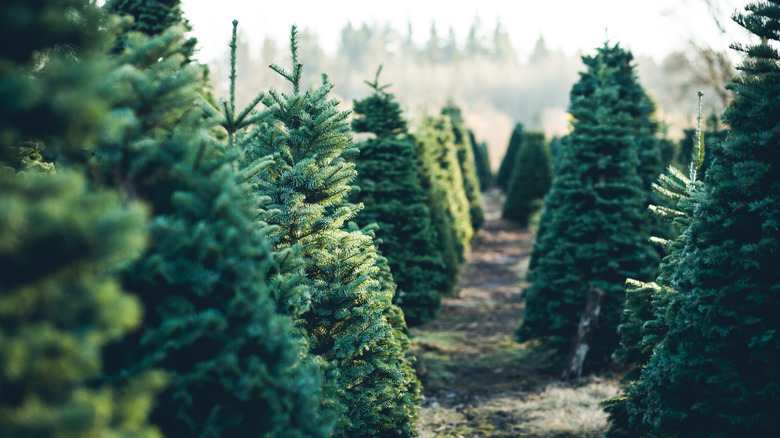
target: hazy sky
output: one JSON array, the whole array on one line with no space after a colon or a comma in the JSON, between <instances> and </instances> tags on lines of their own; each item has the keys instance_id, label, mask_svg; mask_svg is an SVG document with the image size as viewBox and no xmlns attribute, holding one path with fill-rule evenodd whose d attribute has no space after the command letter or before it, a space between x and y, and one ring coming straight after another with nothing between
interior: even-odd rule
<instances>
[{"instance_id":1,"label":"hazy sky","mask_svg":"<svg viewBox=\"0 0 780 438\"><path fill-rule=\"evenodd\" d=\"M746 0L712 0L727 31L725 37L719 30L705 0L482 0L478 1L404 0L377 1L365 0L300 0L296 1L224 0L183 0L182 5L200 43L201 61L208 61L217 57L226 50L233 19L237 19L254 48L267 36L284 43L293 23L318 35L322 46L327 52L334 52L338 45L340 31L348 21L357 26L364 22L389 23L398 30L405 30L408 22L412 24L414 38L421 42L428 38L431 22L435 20L440 37L446 35L451 25L462 43L476 15L481 21L483 30L489 37L498 19L509 33L515 47L521 55L529 54L538 36L543 35L549 47L572 53L580 51L587 53L603 43L607 37L633 51L636 56L649 55L659 60L669 51L682 48L692 39L720 50L725 50L732 41L745 38L744 33L729 18L733 12L747 4Z\"/></svg>"}]
</instances>

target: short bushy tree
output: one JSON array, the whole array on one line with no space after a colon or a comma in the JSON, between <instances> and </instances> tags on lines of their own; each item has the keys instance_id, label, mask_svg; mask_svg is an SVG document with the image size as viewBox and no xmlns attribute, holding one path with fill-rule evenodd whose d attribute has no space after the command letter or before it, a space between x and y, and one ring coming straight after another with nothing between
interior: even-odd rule
<instances>
[{"instance_id":1,"label":"short bushy tree","mask_svg":"<svg viewBox=\"0 0 780 438\"><path fill-rule=\"evenodd\" d=\"M605 45L595 55L582 58L587 68L572 89L569 112L574 116L573 131L563 139L560 148L560 159L541 220L542 224L532 256L531 270L528 277L531 284L525 292L526 314L519 332L520 339L546 338L550 346L564 350L572 343L590 291L603 292L598 324L594 332L586 362L587 369L604 367L618 344L617 328L625 299L624 284L627 278L650 281L657 264L654 250L649 243L649 235L639 232L646 227L645 197L642 182L637 173L638 163L632 126L631 101L623 97L617 76L618 70L610 65L609 58L618 47Z\"/></svg>"},{"instance_id":2,"label":"short bushy tree","mask_svg":"<svg viewBox=\"0 0 780 438\"><path fill-rule=\"evenodd\" d=\"M268 207L277 213L268 220L274 226L277 245L282 247L300 245L306 264L306 275L313 289L311 307L299 318L310 338L310 352L334 365L327 379L342 413L335 432L335 436L414 436L417 413L418 387L406 357L403 328L394 325L387 318L399 311L392 303L393 288L383 288L378 280L377 253L371 237L358 230L347 231L344 224L359 212L361 207L345 202L355 175L354 164L345 161L345 155L355 152L346 112L338 110L338 101L328 98L333 85L327 82L312 90L302 90L300 84L302 67L297 58L297 30L294 26L291 35L292 70L288 71L276 65L271 67L292 84L292 94L271 90L266 103L277 107L268 124L259 126L256 139L247 154L247 163L271 159L270 164L257 172L254 182L258 194L269 199Z\"/></svg>"},{"instance_id":3,"label":"short bushy tree","mask_svg":"<svg viewBox=\"0 0 780 438\"><path fill-rule=\"evenodd\" d=\"M494 186L494 176L492 171L488 149L486 142L477 142L476 138L472 130L468 131L470 141L472 148L475 161L475 165L481 191L485 191Z\"/></svg>"},{"instance_id":4,"label":"short bushy tree","mask_svg":"<svg viewBox=\"0 0 780 438\"><path fill-rule=\"evenodd\" d=\"M772 43L778 41L780 3L776 1L757 1L746 6L747 13L735 14L735 21L762 40L754 44L732 46L746 55L740 67L742 73L728 86L736 95L722 117L731 130L725 142L712 148L712 160L701 190L694 191L695 205L691 222L677 240L684 249L676 258L666 259L670 266L656 316L665 318L666 334L657 344L638 380L631 387L629 397L635 404L627 414L642 418L639 436L684 436L688 437L739 436L770 436L780 429L780 342L777 337L780 281L777 267L780 262L778 215L780 200L778 176L780 167L777 133L780 86L780 55Z\"/></svg>"},{"instance_id":5,"label":"short bushy tree","mask_svg":"<svg viewBox=\"0 0 780 438\"><path fill-rule=\"evenodd\" d=\"M521 226L527 226L531 215L541 206L543 196L549 191L552 181L552 160L550 150L543 133L527 132L523 135L522 145L516 157L516 161L508 187L503 208L503 217L516 222Z\"/></svg>"},{"instance_id":6,"label":"short bushy tree","mask_svg":"<svg viewBox=\"0 0 780 438\"><path fill-rule=\"evenodd\" d=\"M505 191L508 189L509 182L512 174L514 165L516 161L516 156L520 149L522 144L524 129L522 123L517 123L512 131L508 145L499 167L496 177L496 186Z\"/></svg>"},{"instance_id":7,"label":"short bushy tree","mask_svg":"<svg viewBox=\"0 0 780 438\"><path fill-rule=\"evenodd\" d=\"M369 84L375 93L364 99L354 102L353 131L361 133L371 133L376 136L357 144L360 153L353 159L358 174L354 182L357 189L349 198L354 202L363 204L364 208L354 220L361 225L378 224L376 235L379 249L385 255L398 288L395 300L403 310L407 323L411 326L423 323L433 318L440 306L444 285L444 263L437 247L438 235L431 223L431 214L422 185L413 139L409 134L399 106L392 95L385 91L387 86L378 86L378 73L375 81Z\"/></svg>"}]
</instances>

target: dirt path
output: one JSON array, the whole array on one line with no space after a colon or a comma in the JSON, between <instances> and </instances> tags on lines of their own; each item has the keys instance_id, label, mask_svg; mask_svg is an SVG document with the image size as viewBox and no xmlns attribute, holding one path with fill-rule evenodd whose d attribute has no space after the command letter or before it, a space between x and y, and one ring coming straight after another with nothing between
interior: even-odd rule
<instances>
[{"instance_id":1,"label":"dirt path","mask_svg":"<svg viewBox=\"0 0 780 438\"><path fill-rule=\"evenodd\" d=\"M531 345L515 343L514 332L521 322L524 304L520 294L535 236L527 229L521 229L499 218L503 199L498 191L492 191L483 195L483 202L486 212L486 223L473 242L472 252L462 270L461 290L458 296L445 298L438 319L410 331L418 360L418 371L424 386L425 401L421 412L420 437L594 437L603 434L605 418L597 406L598 401L616 393L615 381L600 379L589 379L572 386L561 385L554 370L549 368L550 356Z\"/></svg>"}]
</instances>

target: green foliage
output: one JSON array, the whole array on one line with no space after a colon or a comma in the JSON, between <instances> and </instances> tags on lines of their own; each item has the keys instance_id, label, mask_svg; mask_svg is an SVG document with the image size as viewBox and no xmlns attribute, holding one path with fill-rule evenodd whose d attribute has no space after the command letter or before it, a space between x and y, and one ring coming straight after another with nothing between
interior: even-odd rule
<instances>
[{"instance_id":1,"label":"green foliage","mask_svg":"<svg viewBox=\"0 0 780 438\"><path fill-rule=\"evenodd\" d=\"M604 292L598 326L594 331L585 365L590 369L605 367L618 344L617 328L625 299L624 283L627 278L650 280L657 262L654 249L648 243L649 235L637 231L646 229L645 195L639 175L632 106L635 102L622 96L619 69L610 65L610 60L622 51L619 46L604 45L595 56L583 57L587 69L572 89L569 112L574 116L573 131L561 141L559 162L550 192L545 201L545 209L533 254L528 278L531 285L526 291L526 315L518 334L522 340L545 337L551 346L564 350L572 343L590 289L594 288Z\"/></svg>"},{"instance_id":2,"label":"green foliage","mask_svg":"<svg viewBox=\"0 0 780 438\"><path fill-rule=\"evenodd\" d=\"M457 147L454 141L452 125L448 118L428 116L423 119L422 125L416 134L418 155L422 161L424 170L431 182L431 186L436 186L435 193L436 198L440 197L450 221L451 232L443 235L454 240L459 264L465 260L465 256L470 250L470 242L474 232L471 223L469 203L463 185L463 179L457 156Z\"/></svg>"},{"instance_id":3,"label":"green foliage","mask_svg":"<svg viewBox=\"0 0 780 438\"><path fill-rule=\"evenodd\" d=\"M523 125L518 122L512 132L508 146L499 168L496 178L496 185L505 192L508 188L513 171L513 167L516 162L516 156L521 147L523 138Z\"/></svg>"},{"instance_id":4,"label":"green foliage","mask_svg":"<svg viewBox=\"0 0 780 438\"><path fill-rule=\"evenodd\" d=\"M0 437L160 437L157 431L145 422L148 408L163 380L161 375L148 373L126 384L115 387L94 384L102 369L101 350L104 345L136 327L140 321L141 307L136 299L122 290L113 272L139 255L146 243L145 214L140 204L119 205L117 193L109 190L88 191L83 176L61 170L57 175L14 175L3 169L0 173L0 212L0 262L4 269L0 283Z\"/></svg>"},{"instance_id":5,"label":"green foliage","mask_svg":"<svg viewBox=\"0 0 780 438\"><path fill-rule=\"evenodd\" d=\"M484 223L484 211L481 201L481 193L474 154L470 136L466 128L460 109L451 102L449 105L442 109L442 115L448 118L451 122L453 131L458 160L463 181L463 187L468 201L471 226L474 232L480 229Z\"/></svg>"},{"instance_id":6,"label":"green foliage","mask_svg":"<svg viewBox=\"0 0 780 438\"><path fill-rule=\"evenodd\" d=\"M45 142L49 155L58 156L60 162L74 154L80 154L95 143L97 134L106 121L112 90L104 86L112 67L103 56L89 56L105 46L109 33L98 26L114 23L106 23L99 8L85 0L12 0L0 4L0 35L6 43L0 49L0 157L5 166L20 170L41 161L37 156L42 148L39 142Z\"/></svg>"},{"instance_id":7,"label":"green foliage","mask_svg":"<svg viewBox=\"0 0 780 438\"><path fill-rule=\"evenodd\" d=\"M485 191L494 185L494 177L490 161L487 145L485 142L477 142L473 131L469 130L469 137L475 161L475 167L481 191Z\"/></svg>"},{"instance_id":8,"label":"green foliage","mask_svg":"<svg viewBox=\"0 0 780 438\"><path fill-rule=\"evenodd\" d=\"M552 159L550 150L543 133L526 132L523 136L522 145L516 157L516 162L513 167L512 177L509 183L503 210L503 217L514 221L523 226L527 226L530 217L539 207L545 194L549 191L552 181Z\"/></svg>"},{"instance_id":9,"label":"green foliage","mask_svg":"<svg viewBox=\"0 0 780 438\"><path fill-rule=\"evenodd\" d=\"M186 61L181 49L187 45L183 27L177 25L152 38L133 32L126 34L126 49L119 56L118 82L129 86L116 110L127 121L120 137L105 136L95 162L103 179L119 188L126 199L143 199L149 206L154 218L149 226L150 246L139 260L122 270L123 287L137 294L146 308L141 329L104 350L107 380L121 382L151 368L166 370L171 382L155 403L151 419L168 436L250 437L259 436L302 437L329 435L331 423L320 406L321 373L315 359L307 357L302 342L292 336L293 325L289 318L277 315L268 284L274 262L265 224L258 220L258 201L247 183L248 175L235 169L235 155L219 149L208 135L216 128L197 106L204 83L201 67Z\"/></svg>"},{"instance_id":10,"label":"green foliage","mask_svg":"<svg viewBox=\"0 0 780 438\"><path fill-rule=\"evenodd\" d=\"M729 131L725 129L715 130L703 129L701 133L702 139L704 143L702 163L697 172L697 181L703 181L712 162L712 151L716 145L725 141L728 135ZM689 163L693 154L696 129L687 129L683 131L684 136L679 143L679 153L678 162L682 166L684 162L687 170L687 163Z\"/></svg>"},{"instance_id":11,"label":"green foliage","mask_svg":"<svg viewBox=\"0 0 780 438\"><path fill-rule=\"evenodd\" d=\"M630 385L627 396L629 403L625 409L637 436L725 437L730 436L770 436L780 429L780 344L777 338L780 279L777 267L780 262L778 215L780 208L779 182L780 156L777 150L778 105L780 92L780 55L771 44L776 41L780 3L761 1L747 5L745 13L735 15L735 21L763 40L755 44L732 46L746 55L740 69L742 73L728 86L736 95L722 117L730 129L727 141L711 148L712 160L703 185L691 191L694 206L690 223L674 243L678 250L665 259L659 282L666 286L653 300L655 316L666 328L665 335L655 342L654 349L638 380Z\"/></svg>"},{"instance_id":12,"label":"green foliage","mask_svg":"<svg viewBox=\"0 0 780 438\"><path fill-rule=\"evenodd\" d=\"M379 227L376 233L378 249L385 255L398 288L394 301L402 307L408 325L417 325L432 319L440 307L441 294L445 292L444 263L437 245L438 235L431 222L431 212L427 203L427 197L422 185L413 138L409 135L398 102L376 82L368 84L374 88L374 94L364 99L354 102L355 117L352 122L352 129L357 132L369 132L377 136L356 145L360 152L354 159L357 175L355 182L358 190L351 194L350 201L364 204L364 208L354 221L364 226L375 222Z\"/></svg>"},{"instance_id":13,"label":"green foliage","mask_svg":"<svg viewBox=\"0 0 780 438\"><path fill-rule=\"evenodd\" d=\"M181 0L106 0L105 9L114 14L121 15L128 15L133 17L133 24L126 30L140 32L150 36L160 35L169 28L178 25L183 25L187 31L191 31L192 27L184 17L181 8ZM189 58L193 55L197 40L193 38L188 38L181 51ZM126 43L123 36L117 40L121 49Z\"/></svg>"},{"instance_id":14,"label":"green foliage","mask_svg":"<svg viewBox=\"0 0 780 438\"><path fill-rule=\"evenodd\" d=\"M334 436L413 436L418 401L418 386L405 355L408 345L398 320L388 321L389 317L400 312L392 303L394 288L384 287L378 280L377 253L372 237L356 229L347 231L344 224L357 214L361 207L345 202L355 175L354 165L345 161L345 155L355 152L346 112L338 110L338 101L328 98L333 85L327 82L311 90L303 91L300 85L302 66L297 59L297 29L293 27L291 35L292 71L273 64L272 68L291 83L294 92L287 94L272 90L265 102L277 108L267 124L257 126L257 134L247 153L246 164L269 161L269 165L258 170L253 180L258 194L269 199L268 207L276 212L268 220L275 227L273 239L279 247L299 245L306 263L306 276L312 287L311 307L300 316L300 322L310 336L310 352L332 365L328 378L330 396L342 413Z\"/></svg>"}]
</instances>

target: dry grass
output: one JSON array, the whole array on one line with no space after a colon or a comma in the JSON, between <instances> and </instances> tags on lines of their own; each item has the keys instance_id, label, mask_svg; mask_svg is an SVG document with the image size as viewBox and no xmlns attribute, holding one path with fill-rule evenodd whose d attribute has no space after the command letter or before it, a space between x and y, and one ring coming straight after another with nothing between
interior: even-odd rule
<instances>
[{"instance_id":1,"label":"dry grass","mask_svg":"<svg viewBox=\"0 0 780 438\"><path fill-rule=\"evenodd\" d=\"M606 416L598 406L601 401L618 393L617 379L589 378L573 385L562 384L559 379L560 359L534 343L516 343L514 333L522 318L524 304L520 296L520 279L524 277L534 237L527 229L517 229L499 218L500 197L494 192L485 197L487 224L475 240L473 251L464 269L459 297L445 297L441 313L436 320L410 331L417 359L417 370L424 386L425 400L418 429L422 438L517 437L539 438L588 437L602 436L606 429Z\"/></svg>"}]
</instances>

